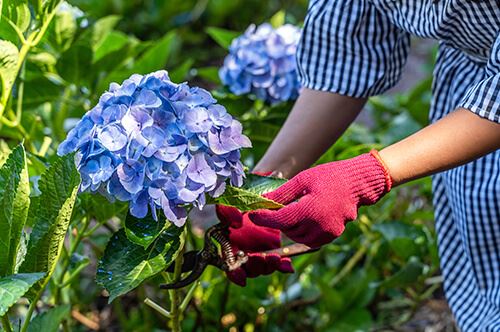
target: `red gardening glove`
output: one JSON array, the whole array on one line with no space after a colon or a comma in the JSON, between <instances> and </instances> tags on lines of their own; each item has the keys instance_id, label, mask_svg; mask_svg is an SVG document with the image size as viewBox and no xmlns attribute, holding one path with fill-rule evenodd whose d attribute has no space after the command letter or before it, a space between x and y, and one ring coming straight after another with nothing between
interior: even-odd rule
<instances>
[{"instance_id":1,"label":"red gardening glove","mask_svg":"<svg viewBox=\"0 0 500 332\"><path fill-rule=\"evenodd\" d=\"M304 171L297 175L274 191L268 193L263 196L287 206L277 210L258 210L249 212L250 220L261 226L279 229L291 239L312 247L318 247L330 242L342 234L347 222L356 219L359 206L375 204L384 194L390 191L392 184L388 171L378 156L376 150L351 159L323 164Z\"/></svg>"},{"instance_id":2,"label":"red gardening glove","mask_svg":"<svg viewBox=\"0 0 500 332\"><path fill-rule=\"evenodd\" d=\"M228 278L233 282L241 286L246 286L246 278L253 278L262 275L266 275L275 271L279 271L285 273L294 273L290 258L284 258L277 254L271 254L263 255L261 252L281 247L281 233L279 230L255 225L248 218L248 213L242 213L237 209L232 207L217 205L216 211L221 223L228 224L230 233L229 239L235 253L240 250L244 251L248 257L248 261L240 268L227 273ZM265 176L270 174L261 174Z\"/></svg>"},{"instance_id":3,"label":"red gardening glove","mask_svg":"<svg viewBox=\"0 0 500 332\"><path fill-rule=\"evenodd\" d=\"M240 250L244 251L248 257L248 261L240 268L227 273L228 278L233 282L241 286L246 286L246 278L253 278L262 275L270 274L275 271L279 271L285 273L294 273L290 258L284 258L277 254L261 254L262 251L279 248L281 244L280 230L255 225L248 218L248 213L243 214L236 208L218 205L216 208L217 214L222 223L228 223L230 227L229 239L235 253Z\"/></svg>"}]
</instances>

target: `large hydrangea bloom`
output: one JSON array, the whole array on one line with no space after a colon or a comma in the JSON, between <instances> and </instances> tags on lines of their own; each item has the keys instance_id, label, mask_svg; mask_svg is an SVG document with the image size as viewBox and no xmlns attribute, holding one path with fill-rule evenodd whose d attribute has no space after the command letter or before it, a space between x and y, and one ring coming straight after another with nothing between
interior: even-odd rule
<instances>
[{"instance_id":1,"label":"large hydrangea bloom","mask_svg":"<svg viewBox=\"0 0 500 332\"><path fill-rule=\"evenodd\" d=\"M252 93L258 98L271 104L296 99L300 88L297 73L295 56L297 44L300 37L300 29L288 24L275 29L270 24L266 23L259 26L251 25L244 34L233 40L230 46L229 51L219 72L219 76L224 85L228 86L231 92L237 95Z\"/></svg>"},{"instance_id":2,"label":"large hydrangea bloom","mask_svg":"<svg viewBox=\"0 0 500 332\"><path fill-rule=\"evenodd\" d=\"M159 71L148 75L133 75L121 85L112 82L108 91L103 94L95 107L84 115L57 149L60 156L77 150L77 166L82 178L81 190L101 193L110 198L130 202L130 213L139 218L145 217L150 209L156 220L156 209L161 208L168 219L179 226L186 222L186 205L204 206L206 193L214 197L223 193L227 178L233 186L241 186L243 179L243 167L240 161L240 149L251 146L249 139L242 134L242 125L227 113L224 107L218 104L208 91L195 87L189 87L186 83L176 84L171 82L166 71Z\"/></svg>"}]
</instances>

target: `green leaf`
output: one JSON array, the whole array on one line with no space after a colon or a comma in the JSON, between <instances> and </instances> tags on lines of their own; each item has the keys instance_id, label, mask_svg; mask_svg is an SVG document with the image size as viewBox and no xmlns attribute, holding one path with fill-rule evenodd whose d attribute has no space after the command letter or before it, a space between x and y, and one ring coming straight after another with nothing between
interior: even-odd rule
<instances>
[{"instance_id":1,"label":"green leaf","mask_svg":"<svg viewBox=\"0 0 500 332\"><path fill-rule=\"evenodd\" d=\"M394 253L406 260L411 256L418 255L419 250L419 246L417 243L417 239L421 238L425 238L425 233L415 225L407 224L400 221L392 221L373 225L373 229L381 234L388 242Z\"/></svg>"},{"instance_id":2,"label":"green leaf","mask_svg":"<svg viewBox=\"0 0 500 332\"><path fill-rule=\"evenodd\" d=\"M19 145L14 149L5 163L0 170L0 212L0 246L0 276L9 275L15 273L16 259L23 228L26 222L30 199L29 200L30 189L25 152L23 146Z\"/></svg>"},{"instance_id":3,"label":"green leaf","mask_svg":"<svg viewBox=\"0 0 500 332\"><path fill-rule=\"evenodd\" d=\"M286 179L271 177L261 176L254 174L248 174L244 184L241 188L228 186L222 195L214 199L217 204L219 204L236 207L242 211L246 211L258 209L277 209L283 207L283 205L263 197L261 195L271 191L277 188L286 182Z\"/></svg>"},{"instance_id":4,"label":"green leaf","mask_svg":"<svg viewBox=\"0 0 500 332\"><path fill-rule=\"evenodd\" d=\"M422 274L424 266L418 257L411 257L407 264L400 269L399 271L389 278L384 280L382 283L378 284L385 288L404 287L415 283Z\"/></svg>"},{"instance_id":5,"label":"green leaf","mask_svg":"<svg viewBox=\"0 0 500 332\"><path fill-rule=\"evenodd\" d=\"M25 274L17 274L4 277L0 278L0 316L3 316L11 306L15 304L30 288L31 286L44 277L44 273L29 273Z\"/></svg>"},{"instance_id":6,"label":"green leaf","mask_svg":"<svg viewBox=\"0 0 500 332\"><path fill-rule=\"evenodd\" d=\"M177 31L171 31L164 36L151 47L144 52L141 56L134 64L132 68L134 73L143 74L147 74L151 72L156 70L163 69L166 65L168 59L172 52L174 45L177 40Z\"/></svg>"},{"instance_id":7,"label":"green leaf","mask_svg":"<svg viewBox=\"0 0 500 332\"><path fill-rule=\"evenodd\" d=\"M373 230L378 232L388 241L392 241L398 238L406 238L415 239L418 237L423 235L424 233L414 225L407 224L403 222L399 221L391 221L389 222L385 222L373 225Z\"/></svg>"},{"instance_id":8,"label":"green leaf","mask_svg":"<svg viewBox=\"0 0 500 332\"><path fill-rule=\"evenodd\" d=\"M125 222L125 231L128 239L132 242L139 245L143 246L145 249L158 237L165 226L165 218L160 217L158 221L154 220L151 214L148 214L145 218L139 219L128 213Z\"/></svg>"},{"instance_id":9,"label":"green leaf","mask_svg":"<svg viewBox=\"0 0 500 332\"><path fill-rule=\"evenodd\" d=\"M56 67L58 72L62 78L68 82L75 83L80 82L91 74L88 69L89 69L92 63L92 59L93 53L90 45L86 45L78 43L76 43L66 51L62 54L57 63Z\"/></svg>"},{"instance_id":10,"label":"green leaf","mask_svg":"<svg viewBox=\"0 0 500 332\"><path fill-rule=\"evenodd\" d=\"M423 127L429 123L428 117L430 108L430 104L432 97L432 75L428 75L430 76L416 85L406 96L407 97L404 104L405 107L413 118L415 120Z\"/></svg>"},{"instance_id":11,"label":"green leaf","mask_svg":"<svg viewBox=\"0 0 500 332\"><path fill-rule=\"evenodd\" d=\"M17 74L17 68L19 52L16 46L11 42L3 40L0 40L0 80L2 91L1 97L6 99L5 91L10 90L16 78Z\"/></svg>"},{"instance_id":12,"label":"green leaf","mask_svg":"<svg viewBox=\"0 0 500 332\"><path fill-rule=\"evenodd\" d=\"M39 187L41 194L39 197L38 204L34 204L30 207L28 217L33 225L33 230L30 236L26 257L20 268L20 272L46 272L46 278L49 278L52 274L62 249L64 239L68 228L80 181L80 177L74 163L74 155L70 154L59 158L43 173L39 181ZM42 285L46 279L34 285L33 292L40 291Z\"/></svg>"},{"instance_id":13,"label":"green leaf","mask_svg":"<svg viewBox=\"0 0 500 332\"><path fill-rule=\"evenodd\" d=\"M56 67L60 76L70 83L77 83L83 80L89 81L94 74L90 69L93 62L94 52L101 47L102 44L120 19L120 16L111 15L100 19L89 28L85 30L67 50L61 56ZM69 25L65 31L67 34L71 34Z\"/></svg>"},{"instance_id":14,"label":"green leaf","mask_svg":"<svg viewBox=\"0 0 500 332\"><path fill-rule=\"evenodd\" d=\"M252 142L258 141L261 142L271 143L278 133L282 126L262 121L252 121L245 127L246 133Z\"/></svg>"},{"instance_id":15,"label":"green leaf","mask_svg":"<svg viewBox=\"0 0 500 332\"><path fill-rule=\"evenodd\" d=\"M256 174L247 174L244 184L242 188L254 193L261 195L267 193L276 189L285 183L288 180L281 178L265 176L261 176Z\"/></svg>"},{"instance_id":16,"label":"green leaf","mask_svg":"<svg viewBox=\"0 0 500 332\"><path fill-rule=\"evenodd\" d=\"M385 145L389 145L393 143L403 139L421 129L420 124L413 119L407 112L403 112L393 118L389 125L389 128L385 134L382 138L382 143Z\"/></svg>"},{"instance_id":17,"label":"green leaf","mask_svg":"<svg viewBox=\"0 0 500 332\"><path fill-rule=\"evenodd\" d=\"M216 84L220 84L219 72L219 68L214 66L210 66L210 67L197 68L196 71L196 76L204 79Z\"/></svg>"},{"instance_id":18,"label":"green leaf","mask_svg":"<svg viewBox=\"0 0 500 332\"><path fill-rule=\"evenodd\" d=\"M147 249L128 240L124 230L120 230L113 235L108 243L103 256L99 263L96 278L97 282L105 288L110 294L109 302L112 302L115 298L128 292L139 286L142 282L164 270L177 256L184 240L183 233L185 229L170 225Z\"/></svg>"},{"instance_id":19,"label":"green leaf","mask_svg":"<svg viewBox=\"0 0 500 332\"><path fill-rule=\"evenodd\" d=\"M234 39L240 35L240 33L235 31L232 31L220 28L212 27L207 27L206 31L219 45L225 49L229 49L229 47L233 39Z\"/></svg>"},{"instance_id":20,"label":"green leaf","mask_svg":"<svg viewBox=\"0 0 500 332\"><path fill-rule=\"evenodd\" d=\"M186 80L195 61L191 58L186 59L183 63L179 65L173 70L169 72L170 79L174 82L179 82L184 81Z\"/></svg>"},{"instance_id":21,"label":"green leaf","mask_svg":"<svg viewBox=\"0 0 500 332\"><path fill-rule=\"evenodd\" d=\"M121 218L125 217L124 211L128 210L128 206L124 202L116 201L112 203L106 198L103 196L90 193L83 193L79 195L80 204L78 212L90 216L94 219L99 223L103 223L110 220L111 218L116 217Z\"/></svg>"},{"instance_id":22,"label":"green leaf","mask_svg":"<svg viewBox=\"0 0 500 332\"><path fill-rule=\"evenodd\" d=\"M39 331L48 332L56 332L59 330L59 326L64 319L70 317L71 306L69 305L62 305L51 309L37 316L30 321L27 331L30 332L41 332Z\"/></svg>"},{"instance_id":23,"label":"green leaf","mask_svg":"<svg viewBox=\"0 0 500 332\"><path fill-rule=\"evenodd\" d=\"M277 28L285 24L286 13L282 10L280 10L272 16L270 20L269 20L271 24L274 28Z\"/></svg>"},{"instance_id":24,"label":"green leaf","mask_svg":"<svg viewBox=\"0 0 500 332\"><path fill-rule=\"evenodd\" d=\"M147 74L154 71L163 69L165 67L177 40L177 34L175 30L168 33L152 46L147 48L137 59L136 61L131 64L117 68L99 83L99 91L103 91L108 88L109 84L112 82L121 82L134 73L141 74ZM141 47L142 44L136 47Z\"/></svg>"},{"instance_id":25,"label":"green leaf","mask_svg":"<svg viewBox=\"0 0 500 332\"><path fill-rule=\"evenodd\" d=\"M97 50L106 39L121 18L120 16L113 15L109 15L98 20L88 29L84 32L78 40L77 43L91 47L94 52Z\"/></svg>"},{"instance_id":26,"label":"green leaf","mask_svg":"<svg viewBox=\"0 0 500 332\"><path fill-rule=\"evenodd\" d=\"M112 31L105 36L103 40L100 44L96 46L94 54L94 60L93 58L94 63L100 60L105 56L116 51L120 50L131 41L134 40L125 34L121 32L117 31Z\"/></svg>"},{"instance_id":27,"label":"green leaf","mask_svg":"<svg viewBox=\"0 0 500 332\"><path fill-rule=\"evenodd\" d=\"M14 28L4 19L0 19L0 35L3 40L12 42L15 46L19 41L19 37Z\"/></svg>"},{"instance_id":28,"label":"green leaf","mask_svg":"<svg viewBox=\"0 0 500 332\"><path fill-rule=\"evenodd\" d=\"M214 199L215 203L223 205L235 207L242 211L246 211L258 209L277 209L283 207L283 205L263 197L261 195L275 189L287 181L284 179L269 177L265 177L253 174L249 174L243 187L240 188L228 186L222 195Z\"/></svg>"},{"instance_id":29,"label":"green leaf","mask_svg":"<svg viewBox=\"0 0 500 332\"><path fill-rule=\"evenodd\" d=\"M64 87L55 83L47 77L39 77L25 82L25 87L23 105L25 107L33 108L41 104L48 102L53 102L61 97L61 92Z\"/></svg>"},{"instance_id":30,"label":"green leaf","mask_svg":"<svg viewBox=\"0 0 500 332\"><path fill-rule=\"evenodd\" d=\"M11 152L11 150L5 140L1 139L0 140L0 167L2 167L7 160Z\"/></svg>"},{"instance_id":31,"label":"green leaf","mask_svg":"<svg viewBox=\"0 0 500 332\"><path fill-rule=\"evenodd\" d=\"M369 331L373 326L373 321L370 312L366 309L355 309L344 313L340 319L333 322L332 327L325 331L338 332L354 332Z\"/></svg>"},{"instance_id":32,"label":"green leaf","mask_svg":"<svg viewBox=\"0 0 500 332\"><path fill-rule=\"evenodd\" d=\"M73 41L78 28L76 20L74 16L71 12L67 11L60 11L55 14L53 25L54 31L55 41L62 51L64 51L68 49Z\"/></svg>"},{"instance_id":33,"label":"green leaf","mask_svg":"<svg viewBox=\"0 0 500 332\"><path fill-rule=\"evenodd\" d=\"M6 5L3 9L3 15L10 19L17 27L21 32L26 31L30 24L31 18L31 14L26 0L9 0Z\"/></svg>"},{"instance_id":34,"label":"green leaf","mask_svg":"<svg viewBox=\"0 0 500 332\"><path fill-rule=\"evenodd\" d=\"M51 66L56 65L57 61L56 57L52 54L48 52L41 52L39 53L32 53L28 54L28 58L29 62L36 64L36 65L41 67L46 66Z\"/></svg>"},{"instance_id":35,"label":"green leaf","mask_svg":"<svg viewBox=\"0 0 500 332\"><path fill-rule=\"evenodd\" d=\"M26 255L27 249L27 245L28 241L27 240L27 236L25 232L23 232L20 240L18 250L16 256L16 260L14 270L17 274L17 270L18 271L20 266L24 260Z\"/></svg>"}]
</instances>

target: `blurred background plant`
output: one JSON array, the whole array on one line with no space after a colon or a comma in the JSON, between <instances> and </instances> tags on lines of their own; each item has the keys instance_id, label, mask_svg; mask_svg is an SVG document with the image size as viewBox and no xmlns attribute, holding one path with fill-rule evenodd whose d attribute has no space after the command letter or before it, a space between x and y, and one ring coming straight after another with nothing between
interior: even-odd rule
<instances>
[{"instance_id":1,"label":"blurred background plant","mask_svg":"<svg viewBox=\"0 0 500 332\"><path fill-rule=\"evenodd\" d=\"M76 120L94 105L110 82L121 81L134 73L145 73L166 68L174 82L185 81L213 90L214 95L232 114L240 119L255 148L244 152L244 162L250 168L263 154L291 110L291 102L270 106L250 96L235 96L221 86L218 73L230 42L251 24L270 22L276 26L286 23L300 25L306 13L307 1L215 0L114 0L110 1L75 0L60 4L54 0L16 0L3 1L0 23L0 74L2 78L0 137L0 164L5 162L6 152L24 140L33 198L38 195L38 178L56 158L56 149ZM454 331L442 298L432 214L430 180L424 179L399 188L374 207L362 210L358 222L351 223L343 236L314 254L294 259L295 273L291 275L274 274L249 281L245 289L231 284L219 270L208 269L190 295L192 300L186 304L182 327L187 331L293 331L297 330L326 331ZM77 198L64 248L37 310L45 311L55 306L62 308L38 320L42 331L56 331L60 321L64 330L148 331L168 329L168 320L154 304L169 307L169 295L158 291L157 285L164 280L159 275L133 291L108 304L108 295L95 281L97 266L108 240L125 219L126 206L109 203L100 196L85 194ZM318 163L347 158L389 144L425 126L430 99L430 70L433 60L432 46L425 45L417 57L417 84L405 82L409 90L371 99L364 113L335 146L325 153ZM201 227L195 222L186 238L192 246L201 247ZM24 302L10 309L11 317L26 317ZM192 220L209 220L211 213L197 213ZM403 79L415 83L411 74ZM142 303L147 297L149 306Z\"/></svg>"}]
</instances>

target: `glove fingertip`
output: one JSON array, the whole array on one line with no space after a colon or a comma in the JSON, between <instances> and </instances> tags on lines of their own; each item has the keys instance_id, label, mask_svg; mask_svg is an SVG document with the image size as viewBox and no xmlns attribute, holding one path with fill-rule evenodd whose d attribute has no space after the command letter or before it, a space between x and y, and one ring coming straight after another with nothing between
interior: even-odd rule
<instances>
[{"instance_id":1,"label":"glove fingertip","mask_svg":"<svg viewBox=\"0 0 500 332\"><path fill-rule=\"evenodd\" d=\"M246 281L247 275L245 271L241 268L234 270L226 273L229 280L236 284L237 285L242 287L246 286Z\"/></svg>"},{"instance_id":2,"label":"glove fingertip","mask_svg":"<svg viewBox=\"0 0 500 332\"><path fill-rule=\"evenodd\" d=\"M263 209L259 209L261 210L256 210L248 212L248 218L255 224L259 226L267 227L272 228L277 228L275 223L272 217L272 211L267 210Z\"/></svg>"},{"instance_id":3,"label":"glove fingertip","mask_svg":"<svg viewBox=\"0 0 500 332\"><path fill-rule=\"evenodd\" d=\"M263 197L267 198L276 202L286 205L297 199L301 196L303 192L303 188L297 180L297 178L292 178L274 190L267 193L263 194Z\"/></svg>"},{"instance_id":4,"label":"glove fingertip","mask_svg":"<svg viewBox=\"0 0 500 332\"><path fill-rule=\"evenodd\" d=\"M278 267L278 270L283 273L294 273L295 271L292 265L292 263L290 259L288 258L282 258Z\"/></svg>"}]
</instances>

